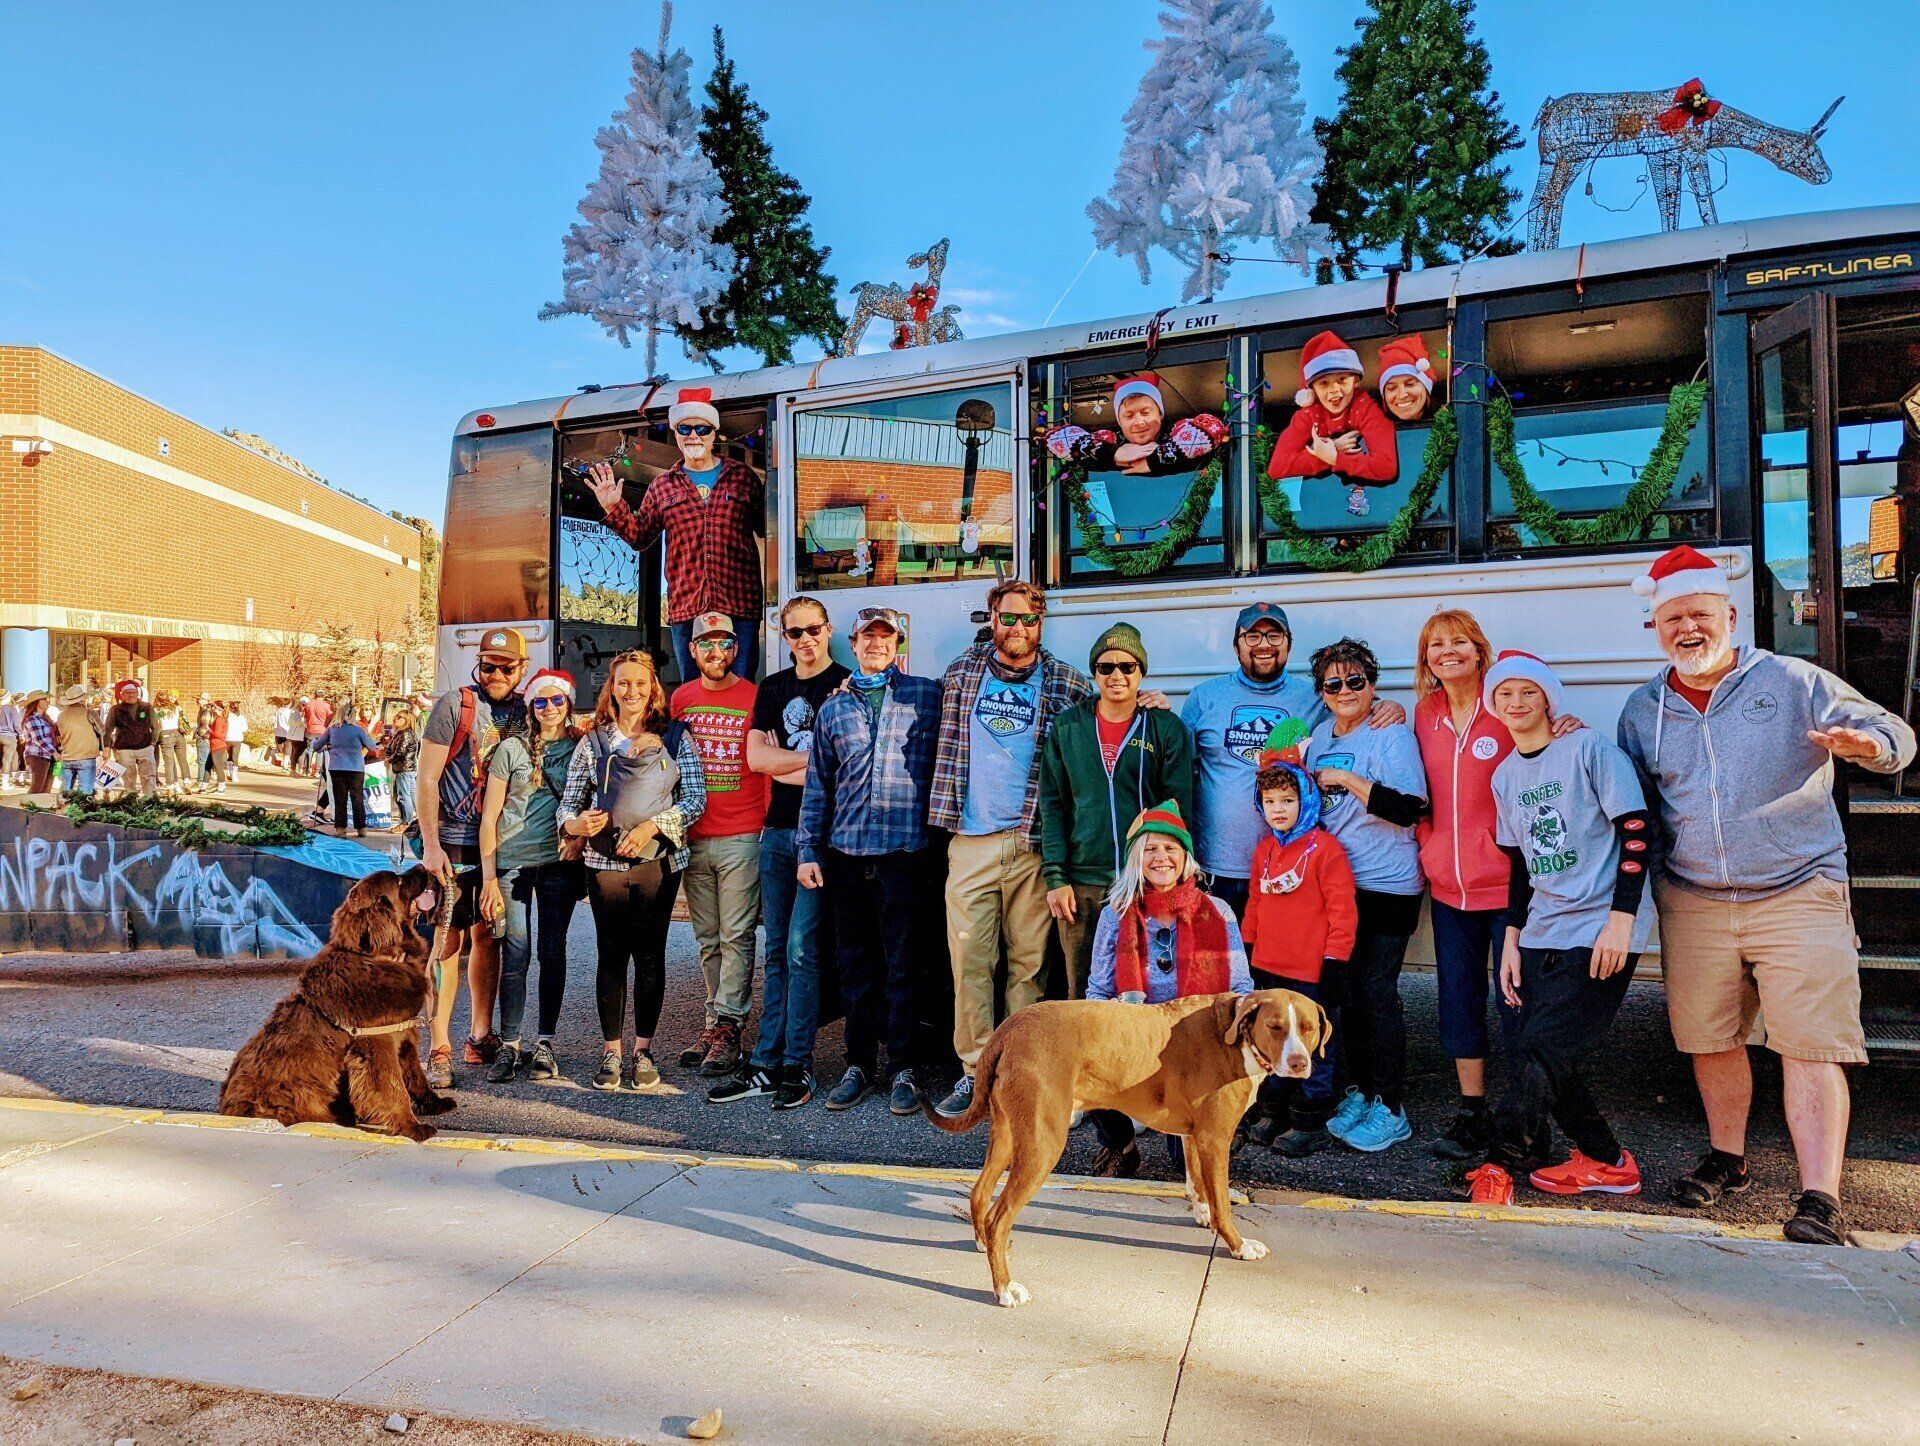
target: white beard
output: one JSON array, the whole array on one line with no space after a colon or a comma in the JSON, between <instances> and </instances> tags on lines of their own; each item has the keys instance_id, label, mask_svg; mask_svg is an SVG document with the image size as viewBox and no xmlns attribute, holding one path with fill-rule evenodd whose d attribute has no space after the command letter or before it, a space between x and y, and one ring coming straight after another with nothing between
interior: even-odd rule
<instances>
[{"instance_id":1,"label":"white beard","mask_svg":"<svg viewBox=\"0 0 1920 1446\"><path fill-rule=\"evenodd\" d=\"M1668 656L1674 667L1683 677L1690 678L1720 669L1732 655L1733 648L1730 635L1694 652L1669 652Z\"/></svg>"}]
</instances>

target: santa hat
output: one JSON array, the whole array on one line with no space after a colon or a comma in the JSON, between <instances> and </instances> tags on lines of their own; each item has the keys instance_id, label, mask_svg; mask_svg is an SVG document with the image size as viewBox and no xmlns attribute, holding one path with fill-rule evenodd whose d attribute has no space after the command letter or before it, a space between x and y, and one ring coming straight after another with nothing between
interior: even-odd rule
<instances>
[{"instance_id":1,"label":"santa hat","mask_svg":"<svg viewBox=\"0 0 1920 1446\"><path fill-rule=\"evenodd\" d=\"M555 693L564 695L570 703L577 700L575 681L571 674L561 670L543 669L534 674L524 687L524 697L530 702L538 696Z\"/></svg>"},{"instance_id":2,"label":"santa hat","mask_svg":"<svg viewBox=\"0 0 1920 1446\"><path fill-rule=\"evenodd\" d=\"M1671 549L1656 560L1647 574L1633 579L1633 592L1649 599L1650 607L1655 610L1671 599L1697 594L1712 594L1730 597L1731 591L1727 573L1717 563L1691 546L1682 544Z\"/></svg>"},{"instance_id":3,"label":"santa hat","mask_svg":"<svg viewBox=\"0 0 1920 1446\"><path fill-rule=\"evenodd\" d=\"M1428 393L1432 393L1434 386L1433 368L1424 341L1416 334L1392 339L1382 346L1379 353L1379 383L1383 388L1386 382L1397 377L1408 377L1420 382Z\"/></svg>"},{"instance_id":4,"label":"santa hat","mask_svg":"<svg viewBox=\"0 0 1920 1446\"><path fill-rule=\"evenodd\" d=\"M1501 682L1519 679L1534 683L1546 696L1551 713L1557 715L1563 712L1564 688L1558 677L1544 661L1535 655L1519 650L1502 650L1486 673L1483 682L1483 701L1491 709L1495 690Z\"/></svg>"},{"instance_id":5,"label":"santa hat","mask_svg":"<svg viewBox=\"0 0 1920 1446\"><path fill-rule=\"evenodd\" d=\"M679 389L675 402L668 407L667 419L670 426L676 425L684 420L704 421L718 430L720 421L718 412L712 403L712 389L708 387L687 387Z\"/></svg>"},{"instance_id":6,"label":"santa hat","mask_svg":"<svg viewBox=\"0 0 1920 1446\"><path fill-rule=\"evenodd\" d=\"M1112 403L1116 416L1122 402L1130 396L1147 396L1164 415L1165 407L1161 389L1161 379L1156 373L1143 372L1123 377L1116 383L1113 394Z\"/></svg>"},{"instance_id":7,"label":"santa hat","mask_svg":"<svg viewBox=\"0 0 1920 1446\"><path fill-rule=\"evenodd\" d=\"M1308 385L1317 376L1335 373L1349 373L1360 376L1365 374L1357 352L1332 331L1328 330L1315 335L1305 345L1301 353L1302 387L1295 395L1297 405L1304 407L1316 400Z\"/></svg>"},{"instance_id":8,"label":"santa hat","mask_svg":"<svg viewBox=\"0 0 1920 1446\"><path fill-rule=\"evenodd\" d=\"M140 692L140 684L131 677L123 680L115 687L116 696L123 698L131 697L137 699Z\"/></svg>"}]
</instances>

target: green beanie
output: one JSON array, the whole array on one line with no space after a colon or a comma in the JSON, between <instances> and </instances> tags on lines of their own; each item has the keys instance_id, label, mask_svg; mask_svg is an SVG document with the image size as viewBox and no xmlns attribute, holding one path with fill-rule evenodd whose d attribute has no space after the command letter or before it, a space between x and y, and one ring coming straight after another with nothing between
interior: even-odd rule
<instances>
[{"instance_id":1,"label":"green beanie","mask_svg":"<svg viewBox=\"0 0 1920 1446\"><path fill-rule=\"evenodd\" d=\"M1138 629L1130 623L1118 622L1111 625L1095 640L1089 655L1089 670L1105 651L1120 651L1128 654L1138 661L1143 674L1148 670L1148 660L1146 650Z\"/></svg>"}]
</instances>

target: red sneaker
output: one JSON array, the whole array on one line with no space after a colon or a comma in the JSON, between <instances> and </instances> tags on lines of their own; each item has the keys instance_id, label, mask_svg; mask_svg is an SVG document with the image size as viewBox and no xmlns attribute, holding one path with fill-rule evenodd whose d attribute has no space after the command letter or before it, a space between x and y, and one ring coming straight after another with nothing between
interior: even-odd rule
<instances>
[{"instance_id":1,"label":"red sneaker","mask_svg":"<svg viewBox=\"0 0 1920 1446\"><path fill-rule=\"evenodd\" d=\"M1511 1174L1501 1166L1489 1162L1467 1173L1466 1179L1471 1182L1470 1203L1486 1205L1510 1205L1514 1198L1514 1184Z\"/></svg>"},{"instance_id":2,"label":"red sneaker","mask_svg":"<svg viewBox=\"0 0 1920 1446\"><path fill-rule=\"evenodd\" d=\"M463 1053L463 1062L469 1065L476 1066L491 1063L499 1053L503 1042L498 1034L490 1031L485 1037L477 1039L469 1035L464 1044Z\"/></svg>"},{"instance_id":3,"label":"red sneaker","mask_svg":"<svg viewBox=\"0 0 1920 1446\"><path fill-rule=\"evenodd\" d=\"M1531 1172L1529 1182L1543 1192L1562 1196L1590 1192L1629 1195L1640 1193L1642 1186L1641 1176L1631 1153L1623 1149L1619 1165L1611 1165L1592 1160L1576 1150L1565 1163Z\"/></svg>"}]
</instances>

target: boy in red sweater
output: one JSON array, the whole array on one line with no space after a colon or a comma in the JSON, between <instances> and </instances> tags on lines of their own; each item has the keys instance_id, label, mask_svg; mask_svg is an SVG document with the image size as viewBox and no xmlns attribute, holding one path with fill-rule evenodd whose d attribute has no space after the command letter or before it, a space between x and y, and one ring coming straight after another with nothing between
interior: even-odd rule
<instances>
[{"instance_id":1,"label":"boy in red sweater","mask_svg":"<svg viewBox=\"0 0 1920 1446\"><path fill-rule=\"evenodd\" d=\"M1338 476L1352 483L1356 491L1367 485L1385 485L1397 480L1399 461L1394 424L1372 395L1361 389L1363 370L1357 353L1332 331L1323 331L1308 341L1302 352L1303 388L1294 396L1299 408L1277 440L1266 471L1271 479ZM1364 491L1350 501L1350 508L1364 512Z\"/></svg>"},{"instance_id":2,"label":"boy in red sweater","mask_svg":"<svg viewBox=\"0 0 1920 1446\"><path fill-rule=\"evenodd\" d=\"M1248 901L1241 931L1255 988L1288 988L1324 1004L1338 1031L1339 1004L1357 927L1356 883L1343 846L1319 824L1322 797L1313 776L1300 764L1298 744L1305 731L1297 719L1277 726L1262 756L1256 782L1260 807L1270 831L1257 845L1251 861ZM1263 1081L1256 1108L1263 1115L1249 1130L1248 1139L1297 1158L1326 1147L1334 1137L1324 1128L1331 1109L1335 1057L1331 1045L1317 1058L1312 1075L1286 1099L1282 1080Z\"/></svg>"}]
</instances>

